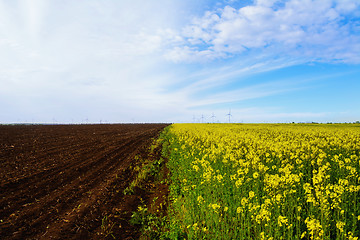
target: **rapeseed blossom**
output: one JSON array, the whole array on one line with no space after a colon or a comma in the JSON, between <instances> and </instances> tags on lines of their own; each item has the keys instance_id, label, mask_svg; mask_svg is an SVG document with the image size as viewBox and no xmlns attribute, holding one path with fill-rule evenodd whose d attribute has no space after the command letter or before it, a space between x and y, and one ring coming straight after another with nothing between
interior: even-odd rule
<instances>
[{"instance_id":1,"label":"rapeseed blossom","mask_svg":"<svg viewBox=\"0 0 360 240\"><path fill-rule=\"evenodd\" d=\"M360 125L342 125L249 124L173 124L169 131L169 167L173 184L170 188L170 196L173 200L170 207L175 219L171 226L177 229L176 233L182 232L188 239L344 239L357 239L360 234L360 174Z\"/></svg>"}]
</instances>

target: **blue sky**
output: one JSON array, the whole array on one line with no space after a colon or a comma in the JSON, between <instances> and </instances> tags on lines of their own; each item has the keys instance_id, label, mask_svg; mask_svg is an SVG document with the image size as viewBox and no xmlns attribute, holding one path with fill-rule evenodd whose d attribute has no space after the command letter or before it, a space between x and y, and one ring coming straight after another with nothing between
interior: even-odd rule
<instances>
[{"instance_id":1,"label":"blue sky","mask_svg":"<svg viewBox=\"0 0 360 240\"><path fill-rule=\"evenodd\" d=\"M232 122L351 122L360 120L360 20L360 1L356 0L227 0L221 1L199 0L116 1L28 0L16 1L0 0L0 123L32 122L39 123L162 122L228 122L227 114L231 108Z\"/></svg>"}]
</instances>

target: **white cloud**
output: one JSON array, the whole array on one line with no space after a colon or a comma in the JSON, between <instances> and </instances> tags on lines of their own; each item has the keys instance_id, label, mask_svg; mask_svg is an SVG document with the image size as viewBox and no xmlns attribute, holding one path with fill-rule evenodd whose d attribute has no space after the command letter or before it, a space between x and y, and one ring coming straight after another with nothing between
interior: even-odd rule
<instances>
[{"instance_id":1,"label":"white cloud","mask_svg":"<svg viewBox=\"0 0 360 240\"><path fill-rule=\"evenodd\" d=\"M360 37L359 32L352 29L358 29L358 22L355 17L359 14L360 1L345 1L318 0L262 1L258 0L254 4L237 9L228 6L211 12L207 12L200 18L195 18L192 24L184 28L181 34L186 40L169 51L166 56L170 59L178 61L196 61L200 60L229 57L258 49L262 49L270 55L276 55L302 58L306 61L313 60L328 62L334 62L338 61L360 63ZM346 17L347 21L343 22Z\"/></svg>"}]
</instances>

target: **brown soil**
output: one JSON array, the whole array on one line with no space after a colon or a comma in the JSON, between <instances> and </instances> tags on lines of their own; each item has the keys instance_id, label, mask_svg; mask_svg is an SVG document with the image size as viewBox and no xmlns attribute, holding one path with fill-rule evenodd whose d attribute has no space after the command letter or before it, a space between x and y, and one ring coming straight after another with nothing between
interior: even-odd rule
<instances>
[{"instance_id":1,"label":"brown soil","mask_svg":"<svg viewBox=\"0 0 360 240\"><path fill-rule=\"evenodd\" d=\"M0 239L114 239L137 239L140 235L138 227L128 224L132 213L143 200L140 189L135 195L124 196L123 191L135 177L136 173L132 170L135 165L140 165L134 160L135 155L145 155L152 141L167 124L105 124L101 125L0 125Z\"/></svg>"}]
</instances>

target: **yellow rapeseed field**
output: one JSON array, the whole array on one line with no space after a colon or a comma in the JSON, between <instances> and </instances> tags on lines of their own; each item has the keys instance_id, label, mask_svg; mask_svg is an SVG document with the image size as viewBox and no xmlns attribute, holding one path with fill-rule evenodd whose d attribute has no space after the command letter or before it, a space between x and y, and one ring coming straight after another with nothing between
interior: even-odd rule
<instances>
[{"instance_id":1,"label":"yellow rapeseed field","mask_svg":"<svg viewBox=\"0 0 360 240\"><path fill-rule=\"evenodd\" d=\"M360 233L360 126L355 124L198 124L175 124L170 127L168 152L171 175L169 218L170 222L168 238L176 239L348 239L359 239Z\"/></svg>"}]
</instances>

